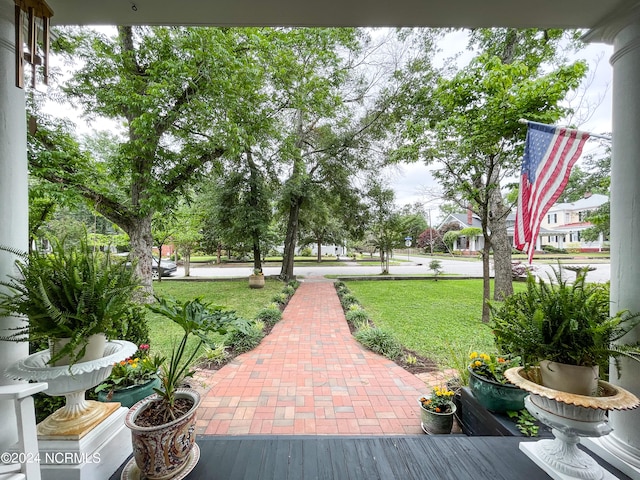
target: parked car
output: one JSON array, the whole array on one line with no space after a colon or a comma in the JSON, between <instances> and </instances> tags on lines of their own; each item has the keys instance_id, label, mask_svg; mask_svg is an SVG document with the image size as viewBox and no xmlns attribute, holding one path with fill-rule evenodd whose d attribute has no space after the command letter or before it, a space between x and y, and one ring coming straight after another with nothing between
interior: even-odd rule
<instances>
[{"instance_id":1,"label":"parked car","mask_svg":"<svg viewBox=\"0 0 640 480\"><path fill-rule=\"evenodd\" d=\"M162 277L166 277L170 276L177 271L177 266L174 262L167 260L162 259L158 259L158 257L152 256L152 278L155 279L159 278L158 272L160 272ZM126 252L127 253L119 253L115 256L124 257L128 257L130 253ZM131 262L127 261L127 265L131 265Z\"/></svg>"},{"instance_id":2,"label":"parked car","mask_svg":"<svg viewBox=\"0 0 640 480\"><path fill-rule=\"evenodd\" d=\"M177 271L177 265L173 262L168 260L160 259L154 256L152 260L152 276L155 280L159 277L158 272L160 272L160 276L165 277L170 276Z\"/></svg>"}]
</instances>

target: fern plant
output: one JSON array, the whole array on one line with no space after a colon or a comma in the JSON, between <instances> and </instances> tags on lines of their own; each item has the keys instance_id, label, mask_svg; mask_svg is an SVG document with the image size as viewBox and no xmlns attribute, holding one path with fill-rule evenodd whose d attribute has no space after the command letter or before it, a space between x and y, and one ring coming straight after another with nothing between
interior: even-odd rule
<instances>
[{"instance_id":1,"label":"fern plant","mask_svg":"<svg viewBox=\"0 0 640 480\"><path fill-rule=\"evenodd\" d=\"M104 333L109 338L113 338L119 333L127 330L127 319L135 305L132 294L139 286L139 282L132 269L124 262L113 259L110 254L97 251L84 240L77 245L69 245L64 242L53 239L51 253L35 251L27 253L4 247L0 248L16 256L17 273L0 282L4 288L0 290L0 315L14 315L24 318L24 325L16 328L13 334L0 338L4 340L37 342L46 339L69 338L69 343L53 354L50 363L68 355L72 364L84 355L89 336Z\"/></svg>"},{"instance_id":2,"label":"fern plant","mask_svg":"<svg viewBox=\"0 0 640 480\"><path fill-rule=\"evenodd\" d=\"M622 311L610 316L609 284L586 283L587 270L578 271L575 281L571 284L562 278L562 269L559 265L548 283L529 274L526 291L510 296L501 304L491 304L492 326L498 346L503 353L510 353L521 356L526 366L545 359L556 362L582 366L599 366L606 369L610 356L614 358L618 370L620 356L640 361L640 345L622 343L621 339L640 322L640 315Z\"/></svg>"}]
</instances>

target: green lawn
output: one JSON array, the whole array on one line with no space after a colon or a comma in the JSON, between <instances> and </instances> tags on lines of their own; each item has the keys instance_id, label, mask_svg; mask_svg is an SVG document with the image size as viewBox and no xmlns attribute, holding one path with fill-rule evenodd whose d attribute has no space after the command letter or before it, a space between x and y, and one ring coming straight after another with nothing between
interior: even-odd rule
<instances>
[{"instance_id":1,"label":"green lawn","mask_svg":"<svg viewBox=\"0 0 640 480\"><path fill-rule=\"evenodd\" d=\"M154 282L154 291L157 296L171 296L180 300L184 300L201 297L206 301L229 310L235 310L239 316L252 320L258 312L271 303L271 298L282 290L284 283L267 278L263 289L249 289L248 280L234 281L168 281ZM182 330L171 321L162 316L148 311L147 316L150 332L151 353L169 357L174 342L178 342L182 335ZM197 342L196 338L192 338L189 343L188 351L192 352Z\"/></svg>"},{"instance_id":2,"label":"green lawn","mask_svg":"<svg viewBox=\"0 0 640 480\"><path fill-rule=\"evenodd\" d=\"M434 360L443 367L452 367L455 363L455 357L465 357L470 349L489 352L495 350L489 327L481 323L482 280L433 281L397 280L393 281L350 281L345 282L371 316L376 325L392 331L402 344ZM247 281L172 281L154 282L156 295L169 295L183 300L200 296L205 300L235 311L241 316L250 319L271 302L271 298L282 290L284 283L268 278L264 289L249 289ZM180 339L181 330L170 321L150 312L146 315L149 323L152 352L169 355L173 342ZM515 290L524 289L525 283L514 283ZM194 348L196 342L193 338L189 347Z\"/></svg>"},{"instance_id":3,"label":"green lawn","mask_svg":"<svg viewBox=\"0 0 640 480\"><path fill-rule=\"evenodd\" d=\"M378 327L390 330L403 345L435 361L442 367L455 367L455 358L465 357L469 350L489 352L495 351L492 334L488 326L481 322L482 292L482 280L430 281L398 280L396 281L344 281L348 288L356 297ZM524 289L524 283L513 283L516 290Z\"/></svg>"}]
</instances>

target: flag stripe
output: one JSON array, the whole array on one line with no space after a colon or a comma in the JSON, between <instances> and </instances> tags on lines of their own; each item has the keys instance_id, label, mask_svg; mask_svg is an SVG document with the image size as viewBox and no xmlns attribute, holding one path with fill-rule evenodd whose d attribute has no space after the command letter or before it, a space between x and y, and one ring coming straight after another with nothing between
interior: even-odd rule
<instances>
[{"instance_id":1,"label":"flag stripe","mask_svg":"<svg viewBox=\"0 0 640 480\"><path fill-rule=\"evenodd\" d=\"M560 196L569 180L571 169L580 156L585 142L590 136L586 133L547 125L529 124L521 173L521 179L518 199L514 239L514 244L517 249L528 253L529 264L531 263L541 222L547 212Z\"/></svg>"}]
</instances>

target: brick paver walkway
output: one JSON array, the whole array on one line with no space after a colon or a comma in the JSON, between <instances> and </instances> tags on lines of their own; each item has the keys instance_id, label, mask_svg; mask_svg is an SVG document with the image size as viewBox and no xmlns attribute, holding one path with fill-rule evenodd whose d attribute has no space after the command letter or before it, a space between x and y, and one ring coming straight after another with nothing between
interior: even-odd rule
<instances>
[{"instance_id":1,"label":"brick paver walkway","mask_svg":"<svg viewBox=\"0 0 640 480\"><path fill-rule=\"evenodd\" d=\"M430 391L424 382L389 360L364 349L352 338L332 282L303 282L289 303L282 319L256 349L237 357L218 371L199 372L208 390L203 397L198 416L198 433L211 434L417 434L421 432L417 399Z\"/></svg>"}]
</instances>

